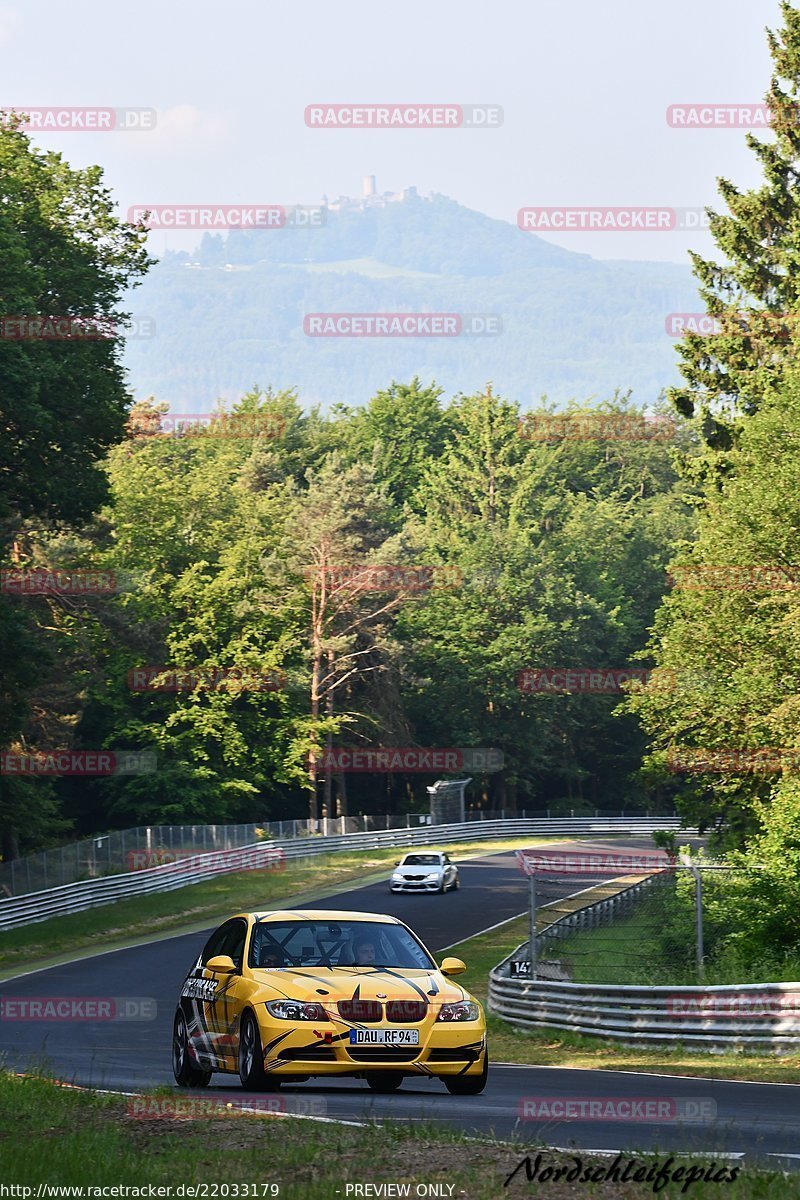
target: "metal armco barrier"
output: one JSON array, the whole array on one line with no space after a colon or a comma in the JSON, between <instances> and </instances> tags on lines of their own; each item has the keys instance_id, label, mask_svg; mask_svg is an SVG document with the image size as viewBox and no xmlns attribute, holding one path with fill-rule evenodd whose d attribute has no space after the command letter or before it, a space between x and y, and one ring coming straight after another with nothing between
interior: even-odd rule
<instances>
[{"instance_id":1,"label":"metal armco barrier","mask_svg":"<svg viewBox=\"0 0 800 1200\"><path fill-rule=\"evenodd\" d=\"M202 881L219 874L254 868L241 863L245 854L268 850L281 852L282 861L340 852L423 845L446 846L447 842L527 837L595 837L638 834L647 835L658 829L679 829L681 823L677 817L603 817L592 818L511 819L408 828L377 832L262 841L236 850L195 855L183 862L169 863L146 869L68 884L0 901L0 930L36 923L57 915L72 913L135 896L172 890Z\"/></svg>"},{"instance_id":2,"label":"metal armco barrier","mask_svg":"<svg viewBox=\"0 0 800 1200\"><path fill-rule=\"evenodd\" d=\"M800 983L771 983L715 986L583 984L511 977L511 963L525 957L527 946L524 942L490 972L488 1010L519 1028L555 1028L609 1039L632 1045L643 1043L720 1051L748 1048L778 1054L800 1051ZM599 924L611 910L624 915L651 881L645 880L575 912L543 928L537 935L537 943Z\"/></svg>"}]
</instances>

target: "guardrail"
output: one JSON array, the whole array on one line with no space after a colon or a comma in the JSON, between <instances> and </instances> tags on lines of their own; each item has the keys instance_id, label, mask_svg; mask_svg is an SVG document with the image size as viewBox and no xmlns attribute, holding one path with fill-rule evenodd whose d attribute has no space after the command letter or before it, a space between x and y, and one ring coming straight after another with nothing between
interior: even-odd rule
<instances>
[{"instance_id":1,"label":"guardrail","mask_svg":"<svg viewBox=\"0 0 800 1200\"><path fill-rule=\"evenodd\" d=\"M511 839L522 837L599 836L652 833L656 829L680 828L679 818L601 817L597 818L508 819L400 829L378 832L263 841L232 851L194 855L185 860L126 873L72 883L0 901L0 931L140 895L171 890L203 881L218 874L250 869L267 869L267 859L258 867L253 865L259 859L246 857L272 851L276 856L271 865L288 860L339 852L436 844L444 847L450 842L467 842L472 840Z\"/></svg>"},{"instance_id":2,"label":"guardrail","mask_svg":"<svg viewBox=\"0 0 800 1200\"><path fill-rule=\"evenodd\" d=\"M279 841L322 835L337 836L352 833L369 833L417 827L431 824L431 813L368 814L310 819L290 819L230 824L150 825L98 833L82 840L0 862L0 896L19 896L79 881L126 873L144 866L154 866L177 857L243 848L265 839ZM487 821L510 818L551 819L550 809L509 813L501 810L467 810L465 821ZM574 811L560 815L574 817ZM596 808L592 816L601 817Z\"/></svg>"},{"instance_id":3,"label":"guardrail","mask_svg":"<svg viewBox=\"0 0 800 1200\"><path fill-rule=\"evenodd\" d=\"M800 1047L800 983L773 983L715 986L587 984L511 977L512 963L525 959L528 945L525 941L490 972L488 1010L519 1028L553 1028L605 1038L634 1046L643 1043L719 1051L748 1049L778 1053L796 1053ZM611 896L585 906L544 927L537 933L537 944L601 923L611 911L625 912L657 876L651 876Z\"/></svg>"}]
</instances>

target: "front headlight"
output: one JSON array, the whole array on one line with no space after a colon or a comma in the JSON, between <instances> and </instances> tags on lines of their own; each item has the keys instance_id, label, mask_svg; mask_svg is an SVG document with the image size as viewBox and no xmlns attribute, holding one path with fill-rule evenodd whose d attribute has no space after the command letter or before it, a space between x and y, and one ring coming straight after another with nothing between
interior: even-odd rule
<instances>
[{"instance_id":1,"label":"front headlight","mask_svg":"<svg viewBox=\"0 0 800 1200\"><path fill-rule=\"evenodd\" d=\"M397 873L392 874L392 881L397 882L404 882L404 875Z\"/></svg>"},{"instance_id":2,"label":"front headlight","mask_svg":"<svg viewBox=\"0 0 800 1200\"><path fill-rule=\"evenodd\" d=\"M317 1003L306 1003L283 999L265 1003L265 1007L270 1015L280 1019L300 1021L327 1021L327 1016L322 1005Z\"/></svg>"},{"instance_id":3,"label":"front headlight","mask_svg":"<svg viewBox=\"0 0 800 1200\"><path fill-rule=\"evenodd\" d=\"M426 883L427 882L433 881L437 881L441 878L440 873L436 872L428 874L425 878Z\"/></svg>"},{"instance_id":4,"label":"front headlight","mask_svg":"<svg viewBox=\"0 0 800 1200\"><path fill-rule=\"evenodd\" d=\"M442 1005L436 1021L456 1022L473 1021L479 1018L480 1011L478 1003L470 1001L463 1001L454 1003Z\"/></svg>"}]
</instances>

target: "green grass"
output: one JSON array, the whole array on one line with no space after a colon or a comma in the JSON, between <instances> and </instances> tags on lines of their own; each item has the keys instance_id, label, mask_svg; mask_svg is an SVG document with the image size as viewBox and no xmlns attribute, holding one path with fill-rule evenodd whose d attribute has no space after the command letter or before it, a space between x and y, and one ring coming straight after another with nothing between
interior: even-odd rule
<instances>
[{"instance_id":1,"label":"green grass","mask_svg":"<svg viewBox=\"0 0 800 1200\"><path fill-rule=\"evenodd\" d=\"M0 979L20 970L65 960L81 951L100 952L147 940L205 929L238 911L274 907L289 901L293 907L337 891L387 878L390 868L406 852L401 848L386 849L316 856L287 863L283 870L247 871L230 874L173 891L129 899L7 931L0 931ZM525 838L507 841L448 843L446 848L460 858L485 852L566 839Z\"/></svg>"},{"instance_id":2,"label":"green grass","mask_svg":"<svg viewBox=\"0 0 800 1200\"><path fill-rule=\"evenodd\" d=\"M630 1047L553 1028L536 1031L516 1029L492 1014L487 1014L491 1059L496 1062L626 1071L646 1071L776 1083L800 1083L800 1054L789 1057L763 1057L746 1053L715 1054L682 1047L663 1049L648 1047ZM527 917L516 920L491 933L483 934L452 947L448 952L465 960L468 970L458 981L485 1004L488 998L489 971L528 937Z\"/></svg>"},{"instance_id":3,"label":"green grass","mask_svg":"<svg viewBox=\"0 0 800 1200\"><path fill-rule=\"evenodd\" d=\"M36 1076L21 1078L0 1072L0 1177L5 1185L35 1189L40 1185L85 1187L205 1185L205 1197L234 1196L234 1185L251 1185L248 1195L260 1198L277 1194L284 1200L345 1200L347 1183L410 1183L412 1196L418 1183L452 1185L451 1197L479 1200L547 1194L548 1200L589 1197L607 1200L636 1200L652 1191L652 1185L637 1183L570 1183L562 1179L532 1188L521 1171L504 1190L504 1182L527 1152L535 1162L536 1146L467 1137L456 1132L402 1121L359 1127L285 1117L213 1116L206 1111L194 1117L154 1116L139 1120L131 1114L131 1099L63 1088ZM784 1200L800 1200L800 1177L746 1169L733 1184L694 1183L687 1193L695 1200L757 1200L778 1195ZM540 1166L575 1165L572 1156L544 1151ZM708 1165L708 1157L673 1158L670 1169ZM607 1167L609 1161L582 1154L582 1166ZM658 1192L669 1200L681 1194L681 1182ZM655 1158L642 1154L635 1156L643 1166L655 1165Z\"/></svg>"}]
</instances>

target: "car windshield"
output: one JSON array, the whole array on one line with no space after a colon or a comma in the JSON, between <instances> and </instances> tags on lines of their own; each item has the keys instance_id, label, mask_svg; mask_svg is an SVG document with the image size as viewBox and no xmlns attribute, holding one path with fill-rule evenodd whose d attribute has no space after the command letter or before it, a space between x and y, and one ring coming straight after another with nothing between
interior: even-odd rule
<instances>
[{"instance_id":1,"label":"car windshield","mask_svg":"<svg viewBox=\"0 0 800 1200\"><path fill-rule=\"evenodd\" d=\"M389 923L348 920L257 921L251 940L248 964L255 969L273 969L307 967L386 967L403 970L436 970L436 964L415 937L402 926Z\"/></svg>"},{"instance_id":2,"label":"car windshield","mask_svg":"<svg viewBox=\"0 0 800 1200\"><path fill-rule=\"evenodd\" d=\"M441 862L439 854L409 854L404 859L401 865L406 866L439 866Z\"/></svg>"}]
</instances>

